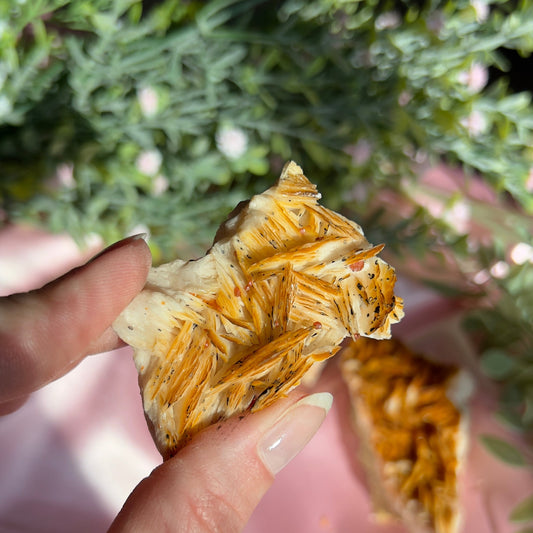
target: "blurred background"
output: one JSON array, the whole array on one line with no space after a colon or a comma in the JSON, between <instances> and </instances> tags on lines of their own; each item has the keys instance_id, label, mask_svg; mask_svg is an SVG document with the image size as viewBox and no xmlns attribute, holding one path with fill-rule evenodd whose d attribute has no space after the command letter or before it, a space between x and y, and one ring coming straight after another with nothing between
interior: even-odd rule
<instances>
[{"instance_id":1,"label":"blurred background","mask_svg":"<svg viewBox=\"0 0 533 533\"><path fill-rule=\"evenodd\" d=\"M454 335L496 392L487 415L503 430L502 439L482 442L517 475L530 476L533 465L533 103L533 1L242 0L183 1L175 0L0 0L0 290L3 295L38 286L108 244L132 233L147 232L155 263L203 255L223 217L241 200L272 185L286 160L294 159L323 194L323 203L362 224L371 243L387 243L383 256L396 267L414 311L451 316ZM505 523L526 527L533 518L533 498L519 505L516 499L505 504ZM8 440L13 423L25 428L27 413L0 423L0 432ZM114 502L113 510L141 472L136 470ZM145 468L157 462L149 450L140 463ZM23 516L10 502L0 514ZM413 319L403 329L419 333L422 326ZM47 414L60 412L64 402L59 400ZM33 417L43 412L38 398L34 408ZM21 475L11 462L14 484ZM324 531L334 522L316 521ZM130 370L128 357L118 359Z\"/></svg>"}]
</instances>

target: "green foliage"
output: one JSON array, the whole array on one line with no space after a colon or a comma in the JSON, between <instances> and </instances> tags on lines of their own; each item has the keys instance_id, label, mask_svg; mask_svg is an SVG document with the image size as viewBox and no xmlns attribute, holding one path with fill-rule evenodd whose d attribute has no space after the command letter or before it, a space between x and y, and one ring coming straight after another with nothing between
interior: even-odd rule
<instances>
[{"instance_id":1,"label":"green foliage","mask_svg":"<svg viewBox=\"0 0 533 533\"><path fill-rule=\"evenodd\" d=\"M533 332L531 328L533 321L533 269L529 263L512 267L507 277L498 282L497 305L478 309L469 316L468 323L469 327L482 332L486 348L481 357L481 366L488 376L501 382L500 417L512 427L527 432L533 431Z\"/></svg>"},{"instance_id":2,"label":"green foliage","mask_svg":"<svg viewBox=\"0 0 533 533\"><path fill-rule=\"evenodd\" d=\"M514 522L524 522L533 521L533 495L524 500L514 508L509 518Z\"/></svg>"},{"instance_id":3,"label":"green foliage","mask_svg":"<svg viewBox=\"0 0 533 533\"><path fill-rule=\"evenodd\" d=\"M0 224L27 220L59 232L66 229L81 243L94 232L110 242L140 228L149 230L156 262L201 251L208 245L218 224L237 202L270 185L286 160L295 159L318 185L328 206L347 212L364 226L371 241L384 242L396 262L447 294L473 298L474 310L466 325L483 334L481 367L502 385L501 417L524 432L533 430L533 256L517 263L509 260L509 251L518 243L533 247L533 111L530 92L514 93L504 75L510 67L502 51L508 48L528 57L533 49L533 4L530 0L485 2L456 1L258 0L158 0L0 0ZM450 195L431 188L421 177L424 166L441 161L464 168L465 183ZM468 193L469 186L481 188L492 199L486 202ZM464 212L469 212L469 228L463 227ZM469 234L471 228L482 229L481 236ZM503 451L492 441L492 451Z\"/></svg>"},{"instance_id":4,"label":"green foliage","mask_svg":"<svg viewBox=\"0 0 533 533\"><path fill-rule=\"evenodd\" d=\"M517 364L514 358L510 357L505 351L497 348L491 348L482 353L481 364L483 369L487 375L495 379L503 379L509 376L516 370Z\"/></svg>"},{"instance_id":5,"label":"green foliage","mask_svg":"<svg viewBox=\"0 0 533 533\"><path fill-rule=\"evenodd\" d=\"M497 437L489 435L481 435L481 441L489 451L510 466L517 466L521 467L527 464L521 452L508 442Z\"/></svg>"},{"instance_id":6,"label":"green foliage","mask_svg":"<svg viewBox=\"0 0 533 533\"><path fill-rule=\"evenodd\" d=\"M153 242L167 257L175 253L169 243L186 242L202 246L230 203L228 193L243 198L269 183L260 176L278 172L280 161L295 158L322 187L327 203L339 209L345 205L345 192L358 183L368 183L377 195L382 187L398 188L400 177L412 174L413 158L445 156L480 171L498 190L509 193L530 212L533 208L525 183L531 164L530 143L533 121L528 94L509 94L502 82L482 91L459 79L475 64L505 68L497 48L504 46L531 51L533 8L527 1L508 14L504 4L495 4L487 21L476 20L476 11L469 2L421 3L416 7L401 3L286 0L275 5L255 0L242 1L180 2L175 0L146 4L137 0L107 1L4 1L0 2L0 156L2 163L1 203L9 219L44 220L54 230L68 226L77 238L94 231L110 241L141 224L153 230ZM217 135L223 128L243 132L246 150L235 157L217 146ZM162 163L153 176L139 170L138 159L143 153L156 151ZM60 164L72 165L73 179L66 185L53 180ZM153 180L162 174L169 188L157 197ZM183 214L165 225L160 215L171 207ZM483 115L483 131L467 122L474 112ZM364 159L356 154L358 142L370 145L370 155ZM143 108L143 90L156 100L154 109Z\"/></svg>"}]
</instances>

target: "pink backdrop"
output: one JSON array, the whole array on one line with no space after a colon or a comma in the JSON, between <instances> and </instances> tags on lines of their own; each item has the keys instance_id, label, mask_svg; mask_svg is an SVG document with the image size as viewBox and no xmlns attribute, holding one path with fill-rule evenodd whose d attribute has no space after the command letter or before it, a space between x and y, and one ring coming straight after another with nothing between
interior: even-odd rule
<instances>
[{"instance_id":1,"label":"pink backdrop","mask_svg":"<svg viewBox=\"0 0 533 533\"><path fill-rule=\"evenodd\" d=\"M86 532L104 531L134 486L158 464L159 458L145 425L130 348L124 348L110 353L89 357L67 376L36 393L19 411L0 420L0 531L35 532ZM373 524L369 502L359 467L352 457L357 443L347 424L347 399L334 360L328 366L316 388L331 391L335 397L334 406L321 429L305 450L281 473L257 509L246 529L246 533L322 533L326 532L393 533L404 531L400 526ZM491 412L495 399L490 387L480 384L472 405L471 442L463 483L466 533L504 533L513 531L507 520L509 510L533 489L533 477L524 470L508 467L488 455L475 438L480 432L515 438L494 422ZM69 238L18 227L0 231L0 295L37 287L88 257L94 250L81 255ZM472 361L471 349L458 327L459 311L436 295L402 279L398 288L406 303L406 319L393 332L414 346L439 357L452 355L467 365Z\"/></svg>"}]
</instances>

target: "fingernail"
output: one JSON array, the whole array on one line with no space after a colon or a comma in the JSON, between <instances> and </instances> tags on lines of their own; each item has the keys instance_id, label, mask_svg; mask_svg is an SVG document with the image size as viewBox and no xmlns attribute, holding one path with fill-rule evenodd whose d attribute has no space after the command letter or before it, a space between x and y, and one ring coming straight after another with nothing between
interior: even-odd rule
<instances>
[{"instance_id":1,"label":"fingernail","mask_svg":"<svg viewBox=\"0 0 533 533\"><path fill-rule=\"evenodd\" d=\"M91 262L112 251L120 248L128 244L136 241L141 239L146 241L148 237L148 233L139 233L125 238L114 243L104 249L94 256L89 262Z\"/></svg>"},{"instance_id":2,"label":"fingernail","mask_svg":"<svg viewBox=\"0 0 533 533\"><path fill-rule=\"evenodd\" d=\"M128 236L114 244L116 245L120 245L123 243L127 243L136 241L141 239L147 241L148 239L148 233L146 232L143 232ZM115 245L110 245L113 246Z\"/></svg>"},{"instance_id":3,"label":"fingernail","mask_svg":"<svg viewBox=\"0 0 533 533\"><path fill-rule=\"evenodd\" d=\"M300 452L316 433L324 420L332 404L333 398L330 393L325 392L311 395L303 398L288 408L264 434L258 444L258 454L267 469L274 475L280 471Z\"/></svg>"}]
</instances>

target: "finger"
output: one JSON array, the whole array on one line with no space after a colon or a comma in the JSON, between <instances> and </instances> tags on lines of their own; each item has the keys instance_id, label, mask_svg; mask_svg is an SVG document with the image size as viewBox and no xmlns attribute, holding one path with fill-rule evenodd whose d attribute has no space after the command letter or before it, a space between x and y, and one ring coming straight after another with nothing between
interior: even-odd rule
<instances>
[{"instance_id":1,"label":"finger","mask_svg":"<svg viewBox=\"0 0 533 533\"><path fill-rule=\"evenodd\" d=\"M306 397L293 395L260 412L244 417L238 417L214 426L199 434L180 452L154 470L151 475L140 483L125 504L110 529L110 533L131 532L156 532L160 531L192 533L207 532L236 532L242 530L261 498L271 485L275 476L307 443L317 431L331 406L332 396L328 393L319 393Z\"/></svg>"},{"instance_id":2,"label":"finger","mask_svg":"<svg viewBox=\"0 0 533 533\"><path fill-rule=\"evenodd\" d=\"M0 403L0 417L11 413L19 409L28 399L28 395L24 395L15 399Z\"/></svg>"},{"instance_id":3,"label":"finger","mask_svg":"<svg viewBox=\"0 0 533 533\"><path fill-rule=\"evenodd\" d=\"M102 334L99 338L92 342L90 344L87 349L87 354L97 354L115 349L126 345L118 336L115 332L112 327L108 327Z\"/></svg>"},{"instance_id":4,"label":"finger","mask_svg":"<svg viewBox=\"0 0 533 533\"><path fill-rule=\"evenodd\" d=\"M90 348L101 348L115 344L117 338L109 334L109 328L116 317L142 288L145 282L151 261L149 249L142 239L132 237L115 244L84 265L75 269L58 279L38 290L0 299L0 403L26 395L68 371L80 361Z\"/></svg>"}]
</instances>

